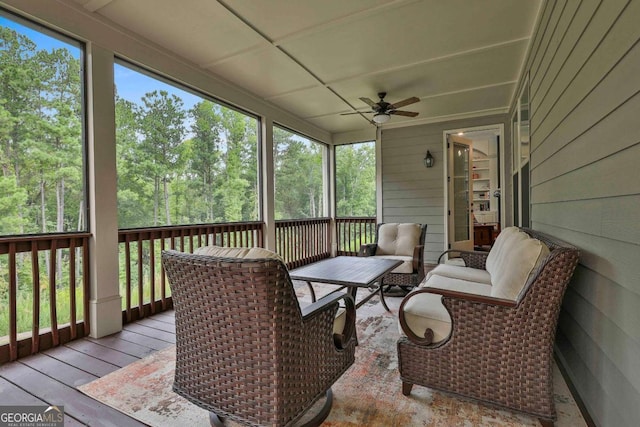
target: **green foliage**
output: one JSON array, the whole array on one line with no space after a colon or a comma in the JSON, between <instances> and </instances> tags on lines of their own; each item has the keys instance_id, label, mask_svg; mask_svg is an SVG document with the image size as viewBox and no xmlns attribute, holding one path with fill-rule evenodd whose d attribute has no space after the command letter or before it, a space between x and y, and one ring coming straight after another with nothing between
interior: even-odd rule
<instances>
[{"instance_id":1,"label":"green foliage","mask_svg":"<svg viewBox=\"0 0 640 427\"><path fill-rule=\"evenodd\" d=\"M82 158L81 71L80 63L66 47L53 49L49 51L40 49L27 37L5 27L0 27L0 140L0 159L2 195L0 206L4 218L0 222L0 235L59 231L74 231L83 228L83 223L77 220L84 217L82 205L84 193Z\"/></svg>"},{"instance_id":2,"label":"green foliage","mask_svg":"<svg viewBox=\"0 0 640 427\"><path fill-rule=\"evenodd\" d=\"M116 123L118 160L118 194L119 228L128 228L175 224L190 224L255 220L259 219L258 146L258 121L252 117L203 99L187 111L180 96L161 90L145 93L139 102L131 102L118 97L116 101Z\"/></svg>"},{"instance_id":3,"label":"green foliage","mask_svg":"<svg viewBox=\"0 0 640 427\"><path fill-rule=\"evenodd\" d=\"M376 191L375 146L374 142L336 146L336 215L340 217L361 216L376 216Z\"/></svg>"},{"instance_id":4,"label":"green foliage","mask_svg":"<svg viewBox=\"0 0 640 427\"><path fill-rule=\"evenodd\" d=\"M275 219L291 219L320 217L324 216L324 208L323 204L324 196L323 175L325 171L323 164L323 153L325 149L322 144L316 143L278 127L274 127L273 131L274 149Z\"/></svg>"}]
</instances>

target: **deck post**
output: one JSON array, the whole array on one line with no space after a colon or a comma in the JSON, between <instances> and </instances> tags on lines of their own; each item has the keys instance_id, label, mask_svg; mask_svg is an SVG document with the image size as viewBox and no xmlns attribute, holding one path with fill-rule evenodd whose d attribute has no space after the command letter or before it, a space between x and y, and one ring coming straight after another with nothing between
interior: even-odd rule
<instances>
[{"instance_id":1,"label":"deck post","mask_svg":"<svg viewBox=\"0 0 640 427\"><path fill-rule=\"evenodd\" d=\"M89 228L92 235L90 242L90 311L90 335L95 338L101 337L120 331L122 327L122 309L119 288L118 225L117 208L115 110L114 93L114 85L107 82L114 82L114 53L88 42L87 47L87 133L88 147L87 151L88 173Z\"/></svg>"}]
</instances>

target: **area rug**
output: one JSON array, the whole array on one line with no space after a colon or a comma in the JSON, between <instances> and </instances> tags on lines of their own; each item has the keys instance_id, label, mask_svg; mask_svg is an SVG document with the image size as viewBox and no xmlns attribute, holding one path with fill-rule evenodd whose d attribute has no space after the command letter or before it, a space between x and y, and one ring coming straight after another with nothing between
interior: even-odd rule
<instances>
[{"instance_id":1,"label":"area rug","mask_svg":"<svg viewBox=\"0 0 640 427\"><path fill-rule=\"evenodd\" d=\"M373 310L375 315L366 316L367 310L366 306L358 310L357 329L359 344L356 350L356 362L333 386L334 399L331 413L323 425L328 426L370 426L374 427L405 426L538 426L537 420L518 414L494 409L415 385L409 397L402 396L397 366L396 341L398 337L397 315L380 310ZM208 414L171 391L175 361L175 347L170 347L149 356L97 380L79 387L81 391L93 398L151 426L209 426ZM559 418L557 426L569 426L584 425L574 402L560 375L555 381L557 388L556 399Z\"/></svg>"}]
</instances>

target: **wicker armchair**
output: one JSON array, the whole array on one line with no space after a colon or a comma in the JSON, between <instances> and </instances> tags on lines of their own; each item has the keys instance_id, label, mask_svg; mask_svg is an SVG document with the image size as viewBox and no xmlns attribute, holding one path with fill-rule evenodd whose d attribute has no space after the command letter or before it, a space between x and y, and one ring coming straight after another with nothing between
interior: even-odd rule
<instances>
[{"instance_id":1,"label":"wicker armchair","mask_svg":"<svg viewBox=\"0 0 640 427\"><path fill-rule=\"evenodd\" d=\"M424 247L427 225L408 223L404 224L392 223L381 223L377 225L375 243L362 245L357 256L369 256L401 260L405 262L395 269L383 279L382 285L387 289L396 284L407 291L419 284L425 278L424 257Z\"/></svg>"},{"instance_id":2,"label":"wicker armchair","mask_svg":"<svg viewBox=\"0 0 640 427\"><path fill-rule=\"evenodd\" d=\"M564 292L578 262L578 249L564 242L533 230L523 229L526 233L544 243L549 250L548 255L541 256L526 279L524 286L514 300L494 297L488 292L482 295L454 290L454 280L450 289L428 287L432 277L428 277L426 283L405 297L399 311L400 325L404 334L397 343L399 369L405 395L409 395L413 385L419 385L460 395L493 405L525 413L539 419L543 425L552 425L556 417L552 386L552 355L558 317ZM439 335L438 342L433 342L435 329L429 329L423 334L418 334L407 322L412 319L405 312L412 299L422 294L420 305L424 309L426 299L433 297L444 306L450 317L449 331ZM463 254L468 267L474 268L468 274L478 274L487 264L486 253ZM447 283L444 277L440 283Z\"/></svg>"},{"instance_id":3,"label":"wicker armchair","mask_svg":"<svg viewBox=\"0 0 640 427\"><path fill-rule=\"evenodd\" d=\"M221 425L226 418L246 425L257 426L287 426L310 417L307 411L326 395L324 405L315 418L304 425L319 425L329 414L332 402L331 387L354 361L355 343L355 309L353 301L347 294L334 293L302 309L299 305L286 267L279 258L260 255L258 259L232 257L233 253L226 249L221 257L163 251L162 260L171 288L176 320L176 366L173 390L193 403L209 411L211 425ZM343 327L337 325L339 319Z\"/></svg>"}]
</instances>

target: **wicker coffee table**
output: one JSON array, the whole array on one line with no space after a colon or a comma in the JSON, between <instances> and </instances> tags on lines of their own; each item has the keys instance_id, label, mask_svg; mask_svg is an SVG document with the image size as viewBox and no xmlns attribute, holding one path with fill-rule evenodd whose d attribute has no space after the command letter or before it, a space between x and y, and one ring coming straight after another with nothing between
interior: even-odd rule
<instances>
[{"instance_id":1,"label":"wicker coffee table","mask_svg":"<svg viewBox=\"0 0 640 427\"><path fill-rule=\"evenodd\" d=\"M305 281L310 289L312 301L316 301L315 293L312 286L312 282L332 284L341 286L338 290L347 288L355 303L356 295L358 288L367 288L372 292L356 305L356 309L369 300L377 291L380 295L380 299L385 309L390 311L384 299L382 288L382 278L403 262L399 261L375 258L339 256L327 259L289 271L291 279Z\"/></svg>"}]
</instances>

